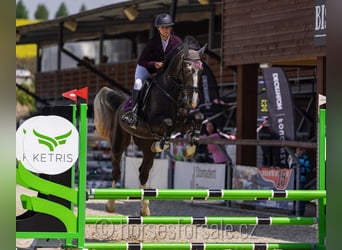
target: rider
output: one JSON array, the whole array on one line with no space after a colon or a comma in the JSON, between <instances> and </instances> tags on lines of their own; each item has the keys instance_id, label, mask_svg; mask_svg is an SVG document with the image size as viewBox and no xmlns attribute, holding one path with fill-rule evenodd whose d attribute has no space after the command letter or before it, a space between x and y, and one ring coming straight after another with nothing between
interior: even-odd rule
<instances>
[{"instance_id":1,"label":"rider","mask_svg":"<svg viewBox=\"0 0 342 250\"><path fill-rule=\"evenodd\" d=\"M132 93L132 101L131 110L127 111L121 118L125 123L129 124L131 128L136 128L135 126L137 122L137 115L139 99L139 91L143 86L145 82L150 76L163 66L163 62L167 54L177 45L182 42L179 37L171 33L174 23L171 16L166 13L162 13L156 17L155 22L155 27L157 28L159 35L149 40L141 54L136 67L135 76L135 81Z\"/></svg>"}]
</instances>

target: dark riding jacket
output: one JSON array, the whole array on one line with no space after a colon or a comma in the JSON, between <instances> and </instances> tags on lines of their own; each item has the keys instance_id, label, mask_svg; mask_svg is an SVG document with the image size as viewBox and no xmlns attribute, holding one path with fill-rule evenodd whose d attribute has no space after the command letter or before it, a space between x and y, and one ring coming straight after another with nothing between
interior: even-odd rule
<instances>
[{"instance_id":1,"label":"dark riding jacket","mask_svg":"<svg viewBox=\"0 0 342 250\"><path fill-rule=\"evenodd\" d=\"M180 38L178 36L171 34L169 40L168 44L164 53L161 39L159 35L149 40L141 54L139 59L138 62L139 65L144 67L148 70L150 74L156 73L157 71L154 65L156 61L157 62L163 62L165 58L166 55L177 45L182 42Z\"/></svg>"}]
</instances>

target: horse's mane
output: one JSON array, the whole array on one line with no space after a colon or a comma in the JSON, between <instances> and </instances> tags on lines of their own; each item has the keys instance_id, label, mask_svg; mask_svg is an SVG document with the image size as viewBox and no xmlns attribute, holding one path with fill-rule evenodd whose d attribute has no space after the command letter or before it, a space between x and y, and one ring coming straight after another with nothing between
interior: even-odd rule
<instances>
[{"instance_id":1,"label":"horse's mane","mask_svg":"<svg viewBox=\"0 0 342 250\"><path fill-rule=\"evenodd\" d=\"M187 44L189 49L198 50L201 48L200 43L192 36L189 35L185 37L183 41L184 44Z\"/></svg>"},{"instance_id":2,"label":"horse's mane","mask_svg":"<svg viewBox=\"0 0 342 250\"><path fill-rule=\"evenodd\" d=\"M176 46L166 55L164 59L163 70L164 72L167 69L172 59L174 59L179 52L183 50L184 46L184 42L180 43Z\"/></svg>"}]
</instances>

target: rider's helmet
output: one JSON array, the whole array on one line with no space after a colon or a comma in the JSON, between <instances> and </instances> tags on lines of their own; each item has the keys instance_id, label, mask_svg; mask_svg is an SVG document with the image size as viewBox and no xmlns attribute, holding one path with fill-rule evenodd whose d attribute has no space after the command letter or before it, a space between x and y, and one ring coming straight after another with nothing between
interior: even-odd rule
<instances>
[{"instance_id":1,"label":"rider's helmet","mask_svg":"<svg viewBox=\"0 0 342 250\"><path fill-rule=\"evenodd\" d=\"M163 14L160 14L156 17L155 22L155 26L170 26L174 25L174 23L171 16L170 15L166 13L161 13Z\"/></svg>"}]
</instances>

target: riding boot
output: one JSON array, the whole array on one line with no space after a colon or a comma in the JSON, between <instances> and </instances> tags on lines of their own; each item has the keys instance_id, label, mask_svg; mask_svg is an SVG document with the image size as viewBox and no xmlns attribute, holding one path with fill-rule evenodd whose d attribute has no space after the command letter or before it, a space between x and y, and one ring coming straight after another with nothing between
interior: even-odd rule
<instances>
[{"instance_id":1,"label":"riding boot","mask_svg":"<svg viewBox=\"0 0 342 250\"><path fill-rule=\"evenodd\" d=\"M138 120L137 111L138 113L139 95L139 90L133 89L132 98L132 106L131 110L127 111L122 117L122 121L126 123L132 128L136 129L136 124Z\"/></svg>"}]
</instances>

